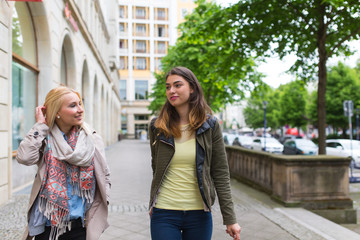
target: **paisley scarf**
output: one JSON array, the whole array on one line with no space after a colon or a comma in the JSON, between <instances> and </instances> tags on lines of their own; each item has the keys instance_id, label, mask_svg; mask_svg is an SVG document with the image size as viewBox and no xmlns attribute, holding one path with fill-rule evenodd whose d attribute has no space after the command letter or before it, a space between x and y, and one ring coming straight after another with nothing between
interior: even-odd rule
<instances>
[{"instance_id":1,"label":"paisley scarf","mask_svg":"<svg viewBox=\"0 0 360 240\"><path fill-rule=\"evenodd\" d=\"M45 159L46 169L39 195L40 199L39 204L39 209L51 223L51 232L50 239L56 239L65 232L67 227L71 228L70 224L69 207L68 201L69 197L67 191L67 177L69 177L73 190L72 194L76 194L89 204L93 201L95 189L94 158L95 147L91 138L82 130L77 127L73 127L70 135L66 142L60 129L55 125L47 137L48 143L44 153Z\"/></svg>"}]
</instances>

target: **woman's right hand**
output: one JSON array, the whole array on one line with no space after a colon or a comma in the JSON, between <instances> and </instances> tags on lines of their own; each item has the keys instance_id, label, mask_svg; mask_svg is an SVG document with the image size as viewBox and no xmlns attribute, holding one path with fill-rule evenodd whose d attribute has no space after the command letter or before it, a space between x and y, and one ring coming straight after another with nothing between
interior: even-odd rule
<instances>
[{"instance_id":1,"label":"woman's right hand","mask_svg":"<svg viewBox=\"0 0 360 240\"><path fill-rule=\"evenodd\" d=\"M37 123L42 123L47 124L46 120L46 116L45 118L43 110L46 110L46 107L44 106L38 106L37 108L36 106L35 113L35 118Z\"/></svg>"}]
</instances>

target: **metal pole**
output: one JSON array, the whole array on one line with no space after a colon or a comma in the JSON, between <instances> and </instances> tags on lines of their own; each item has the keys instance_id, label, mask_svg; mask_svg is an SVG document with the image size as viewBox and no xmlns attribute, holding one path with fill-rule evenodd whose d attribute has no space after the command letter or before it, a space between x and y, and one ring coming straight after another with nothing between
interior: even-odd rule
<instances>
[{"instance_id":1,"label":"metal pole","mask_svg":"<svg viewBox=\"0 0 360 240\"><path fill-rule=\"evenodd\" d=\"M359 140L359 108L356 108L356 139Z\"/></svg>"},{"instance_id":2,"label":"metal pole","mask_svg":"<svg viewBox=\"0 0 360 240\"><path fill-rule=\"evenodd\" d=\"M264 117L264 151L266 151L266 130L267 126L265 125L267 125L266 116L266 109L267 101L263 101Z\"/></svg>"}]
</instances>

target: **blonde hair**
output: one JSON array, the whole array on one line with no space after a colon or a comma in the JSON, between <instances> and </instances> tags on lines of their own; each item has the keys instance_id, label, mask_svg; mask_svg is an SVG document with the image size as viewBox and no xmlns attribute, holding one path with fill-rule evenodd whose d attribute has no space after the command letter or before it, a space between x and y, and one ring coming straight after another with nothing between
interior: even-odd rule
<instances>
[{"instance_id":1,"label":"blonde hair","mask_svg":"<svg viewBox=\"0 0 360 240\"><path fill-rule=\"evenodd\" d=\"M83 106L82 98L81 98L80 94L73 89L64 86L61 86L54 88L48 92L47 97L46 95L44 106L47 108L43 111L46 116L46 120L47 124L48 125L50 130L52 129L55 123L57 113L58 113L64 101L63 96L70 93L74 93L78 96L82 106ZM81 127L84 128L84 121Z\"/></svg>"}]
</instances>

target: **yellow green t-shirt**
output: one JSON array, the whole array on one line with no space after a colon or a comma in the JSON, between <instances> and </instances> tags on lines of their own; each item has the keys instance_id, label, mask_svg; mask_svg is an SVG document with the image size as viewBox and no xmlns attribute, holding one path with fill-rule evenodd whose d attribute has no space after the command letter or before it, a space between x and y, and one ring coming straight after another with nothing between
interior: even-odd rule
<instances>
[{"instance_id":1,"label":"yellow green t-shirt","mask_svg":"<svg viewBox=\"0 0 360 240\"><path fill-rule=\"evenodd\" d=\"M175 138L175 152L164 178L157 200L155 207L163 209L178 210L200 210L204 209L204 205L197 182L196 169L196 141L194 132L187 131L189 125L182 125L182 138Z\"/></svg>"}]
</instances>

